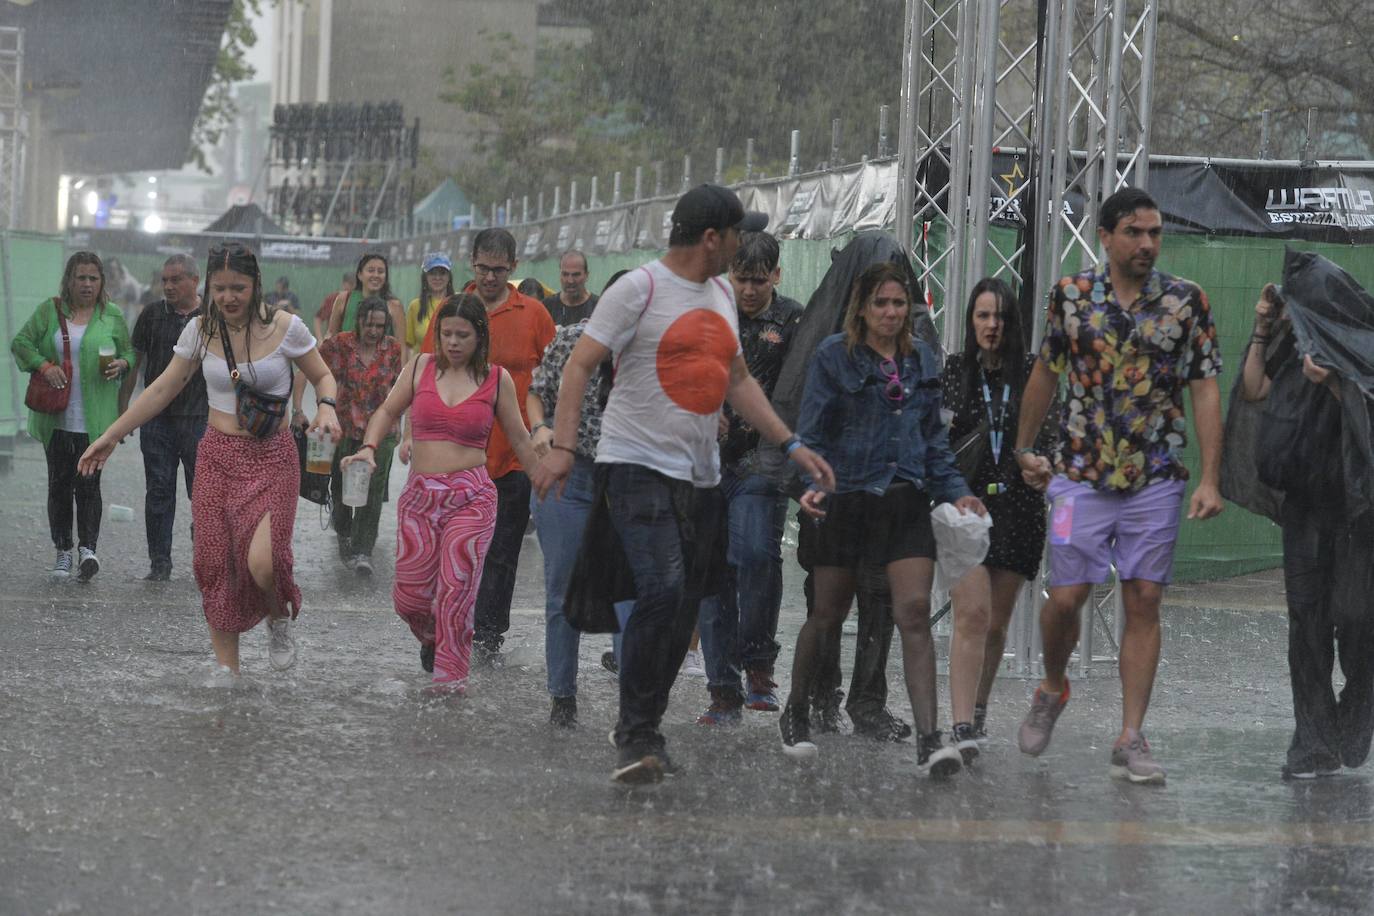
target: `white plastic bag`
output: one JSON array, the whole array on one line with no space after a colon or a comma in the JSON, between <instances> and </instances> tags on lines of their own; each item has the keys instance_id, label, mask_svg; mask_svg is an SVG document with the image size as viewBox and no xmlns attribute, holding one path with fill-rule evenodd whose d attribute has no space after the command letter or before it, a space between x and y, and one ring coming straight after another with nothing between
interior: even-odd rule
<instances>
[{"instance_id":1,"label":"white plastic bag","mask_svg":"<svg viewBox=\"0 0 1374 916\"><path fill-rule=\"evenodd\" d=\"M935 507L930 514L937 547L937 561L941 576L950 587L961 579L965 573L983 561L989 548L992 520L990 516L980 516L971 511L962 514L952 503L945 502Z\"/></svg>"}]
</instances>

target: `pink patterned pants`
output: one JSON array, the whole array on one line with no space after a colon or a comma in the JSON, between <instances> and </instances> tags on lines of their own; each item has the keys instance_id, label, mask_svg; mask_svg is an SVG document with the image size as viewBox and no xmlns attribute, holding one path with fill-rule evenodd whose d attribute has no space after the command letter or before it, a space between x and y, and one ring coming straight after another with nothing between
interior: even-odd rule
<instances>
[{"instance_id":1,"label":"pink patterned pants","mask_svg":"<svg viewBox=\"0 0 1374 916\"><path fill-rule=\"evenodd\" d=\"M422 645L435 645L434 682L463 687L468 676L473 632L473 609L495 523L497 503L496 489L483 466L467 470L439 475L412 474L398 500L398 529L397 562L393 599L397 614L406 622Z\"/></svg>"}]
</instances>

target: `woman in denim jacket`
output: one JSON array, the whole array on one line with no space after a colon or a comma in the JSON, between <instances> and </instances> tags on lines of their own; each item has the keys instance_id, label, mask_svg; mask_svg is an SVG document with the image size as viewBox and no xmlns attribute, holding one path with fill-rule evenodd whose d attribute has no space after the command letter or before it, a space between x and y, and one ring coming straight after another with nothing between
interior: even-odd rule
<instances>
[{"instance_id":1,"label":"woman in denim jacket","mask_svg":"<svg viewBox=\"0 0 1374 916\"><path fill-rule=\"evenodd\" d=\"M987 512L957 472L940 414L941 382L934 352L912 336L912 300L901 265L887 261L867 268L855 282L842 331L822 341L812 361L800 411L799 438L833 465L837 481L833 496L812 487L801 499L803 509L816 519L814 611L800 631L794 657L791 693L780 723L784 752L793 757L812 757L819 751L809 739L807 706L811 683L831 641L837 639L855 593L857 570L862 561L875 559L885 565L893 599L893 616L901 636L904 673L919 735L918 766L923 773L948 776L961 768L959 752L943 744L936 723L935 665L929 618L935 544L930 520L931 500L952 502L963 511Z\"/></svg>"}]
</instances>

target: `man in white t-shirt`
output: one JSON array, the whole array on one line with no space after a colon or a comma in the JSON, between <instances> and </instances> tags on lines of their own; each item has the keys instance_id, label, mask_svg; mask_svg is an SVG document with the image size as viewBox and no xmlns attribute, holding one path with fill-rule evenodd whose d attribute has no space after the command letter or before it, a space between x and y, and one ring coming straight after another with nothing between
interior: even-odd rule
<instances>
[{"instance_id":1,"label":"man in white t-shirt","mask_svg":"<svg viewBox=\"0 0 1374 916\"><path fill-rule=\"evenodd\" d=\"M801 444L774 412L758 383L750 376L739 344L736 307L730 285L721 277L737 250L741 231L761 231L768 221L764 214L746 213L738 197L725 187L703 184L682 195L673 212L668 254L622 278L604 294L565 366L550 451L531 476L538 498L556 498L554 491L572 470L579 411L590 374L609 356L615 363L614 383L603 417L597 456L598 478L606 493L611 524L619 538L635 588L635 609L623 629L620 668L620 713L615 735L620 757L612 778L627 783L658 782L669 763L659 726L670 691L690 641L704 584L688 574L688 552L703 557L706 543L718 537L720 500L709 498L719 481L718 418L724 402L828 490L833 486L833 471L819 456Z\"/></svg>"}]
</instances>

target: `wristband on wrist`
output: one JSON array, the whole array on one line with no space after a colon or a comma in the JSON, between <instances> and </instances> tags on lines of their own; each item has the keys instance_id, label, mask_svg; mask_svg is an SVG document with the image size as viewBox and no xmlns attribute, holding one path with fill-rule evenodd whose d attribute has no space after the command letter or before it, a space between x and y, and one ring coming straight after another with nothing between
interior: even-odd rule
<instances>
[{"instance_id":1,"label":"wristband on wrist","mask_svg":"<svg viewBox=\"0 0 1374 916\"><path fill-rule=\"evenodd\" d=\"M337 406L334 398L330 397L325 397L321 398L317 398L317 405L327 405L334 409Z\"/></svg>"},{"instance_id":2,"label":"wristband on wrist","mask_svg":"<svg viewBox=\"0 0 1374 916\"><path fill-rule=\"evenodd\" d=\"M790 456L795 450L803 445L800 439L796 434L791 435L778 445L779 450L786 456Z\"/></svg>"},{"instance_id":3,"label":"wristband on wrist","mask_svg":"<svg viewBox=\"0 0 1374 916\"><path fill-rule=\"evenodd\" d=\"M532 425L530 432L531 436L541 428L552 430L553 428L551 424L546 420L542 420Z\"/></svg>"},{"instance_id":4,"label":"wristband on wrist","mask_svg":"<svg viewBox=\"0 0 1374 916\"><path fill-rule=\"evenodd\" d=\"M378 449L378 446L371 443L364 442L360 448L359 451L363 449L372 449L375 453Z\"/></svg>"},{"instance_id":5,"label":"wristband on wrist","mask_svg":"<svg viewBox=\"0 0 1374 916\"><path fill-rule=\"evenodd\" d=\"M1038 453L1034 447L1022 447L1015 449L1015 455L1018 457L1025 454L1038 455Z\"/></svg>"}]
</instances>

